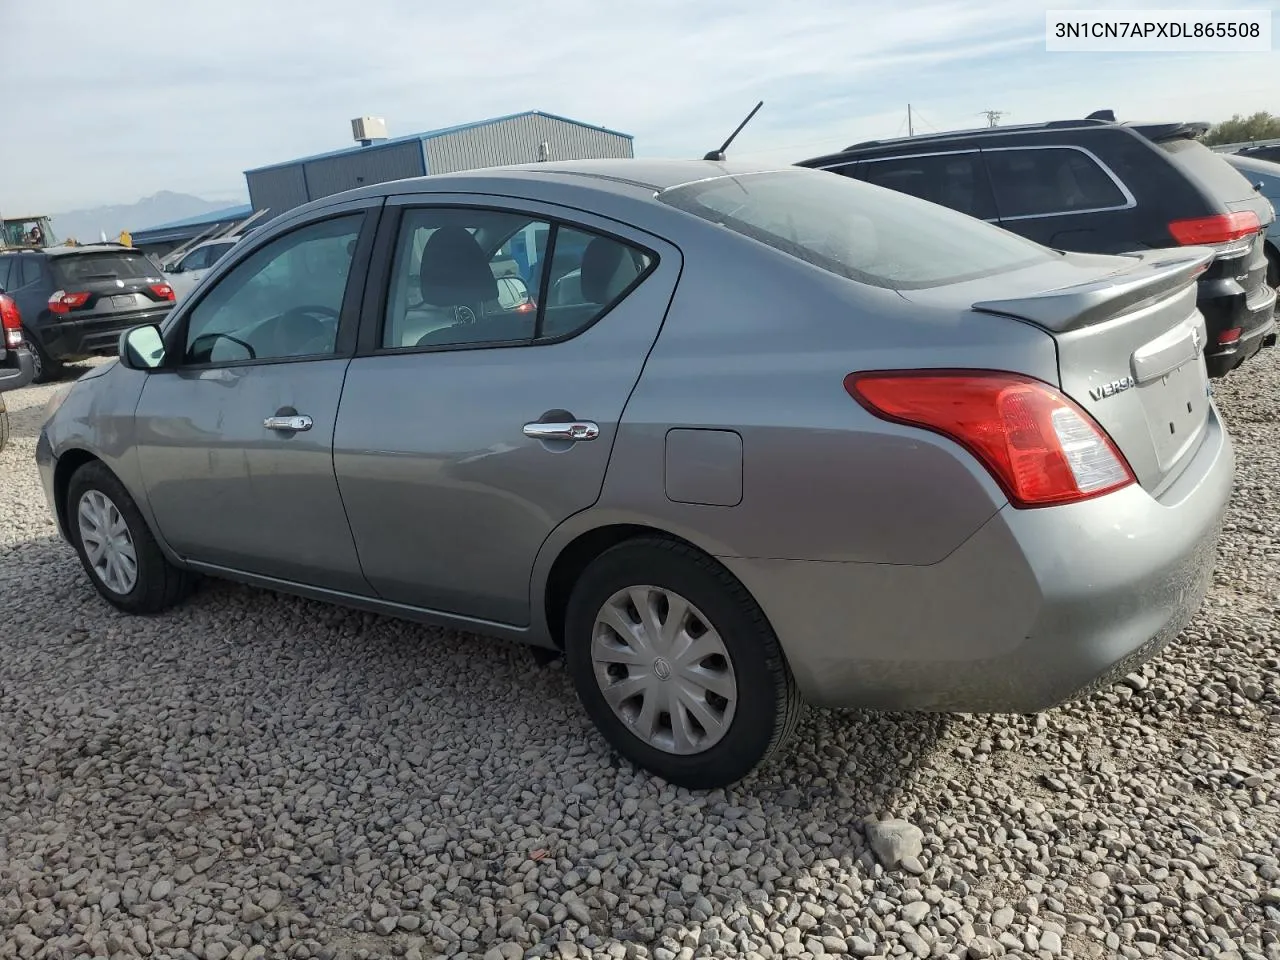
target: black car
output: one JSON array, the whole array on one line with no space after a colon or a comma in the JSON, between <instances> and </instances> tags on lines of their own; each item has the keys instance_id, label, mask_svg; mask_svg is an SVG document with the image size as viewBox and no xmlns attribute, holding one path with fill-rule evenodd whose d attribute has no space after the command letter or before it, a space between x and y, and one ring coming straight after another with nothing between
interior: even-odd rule
<instances>
[{"instance_id":1,"label":"black car","mask_svg":"<svg viewBox=\"0 0 1280 960\"><path fill-rule=\"evenodd\" d=\"M176 296L155 263L132 247L108 244L0 251L0 291L16 304L24 337L32 353L35 382L44 382L58 375L63 363L116 353L119 334L130 326L161 321L172 307Z\"/></svg>"},{"instance_id":2,"label":"black car","mask_svg":"<svg viewBox=\"0 0 1280 960\"><path fill-rule=\"evenodd\" d=\"M1280 162L1280 144L1264 144L1243 147L1236 151L1236 155L1247 158L1272 162Z\"/></svg>"},{"instance_id":3,"label":"black car","mask_svg":"<svg viewBox=\"0 0 1280 960\"><path fill-rule=\"evenodd\" d=\"M995 127L857 144L839 153L804 161L798 165L828 170L926 199L992 222L1053 248L1088 253L1113 253L1190 244L1216 247L1217 256L1199 282L1199 307L1206 319L1210 340L1204 352L1210 376L1223 377L1264 346L1274 345L1276 292L1268 285L1264 232L1275 216L1269 202L1220 156L1199 142L1207 123L1126 123L1091 118L1019 126Z\"/></svg>"}]
</instances>

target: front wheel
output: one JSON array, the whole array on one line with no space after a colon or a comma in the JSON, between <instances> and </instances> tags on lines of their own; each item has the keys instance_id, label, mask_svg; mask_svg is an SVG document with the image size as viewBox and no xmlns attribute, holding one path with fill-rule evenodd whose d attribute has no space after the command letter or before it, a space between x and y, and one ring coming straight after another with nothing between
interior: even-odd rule
<instances>
[{"instance_id":1,"label":"front wheel","mask_svg":"<svg viewBox=\"0 0 1280 960\"><path fill-rule=\"evenodd\" d=\"M575 585L566 615L566 663L588 714L616 751L671 783L693 789L710 789L734 783L778 752L793 732L802 707L802 700L774 633L756 602L739 582L711 558L683 544L655 537L615 545L591 564Z\"/></svg>"},{"instance_id":2,"label":"front wheel","mask_svg":"<svg viewBox=\"0 0 1280 960\"><path fill-rule=\"evenodd\" d=\"M93 585L108 602L129 613L142 614L159 612L175 605L190 592L193 582L190 575L170 564L161 551L136 505L118 478L101 462L94 461L84 465L73 475L68 486L66 513L72 542Z\"/></svg>"}]
</instances>

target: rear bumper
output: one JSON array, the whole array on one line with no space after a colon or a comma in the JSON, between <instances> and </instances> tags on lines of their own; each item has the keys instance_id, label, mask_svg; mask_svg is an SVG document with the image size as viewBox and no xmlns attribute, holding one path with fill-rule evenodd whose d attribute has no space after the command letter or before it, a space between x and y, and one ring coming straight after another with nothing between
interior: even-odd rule
<instances>
[{"instance_id":1,"label":"rear bumper","mask_svg":"<svg viewBox=\"0 0 1280 960\"><path fill-rule=\"evenodd\" d=\"M32 355L26 347L20 347L15 350L9 350L4 360L0 361L0 392L18 389L30 383L34 375L34 363Z\"/></svg>"},{"instance_id":2,"label":"rear bumper","mask_svg":"<svg viewBox=\"0 0 1280 960\"><path fill-rule=\"evenodd\" d=\"M47 354L55 360L68 360L97 355L113 355L117 353L119 336L124 331L135 326L163 321L173 307L169 304L162 308L123 314L110 315L98 318L78 319L40 324L30 331L33 336L38 337Z\"/></svg>"},{"instance_id":3,"label":"rear bumper","mask_svg":"<svg viewBox=\"0 0 1280 960\"><path fill-rule=\"evenodd\" d=\"M1158 500L1136 485L1086 503L1035 510L1002 509L952 555L930 566L735 559L723 560L758 600L775 629L804 696L816 706L960 712L1033 712L1053 705L1133 669L1179 634L1198 608L1210 584L1221 521L1233 484L1234 460L1230 441L1215 412L1195 460Z\"/></svg>"},{"instance_id":4,"label":"rear bumper","mask_svg":"<svg viewBox=\"0 0 1280 960\"><path fill-rule=\"evenodd\" d=\"M1277 295L1275 289L1265 287L1248 300L1240 294L1221 298L1213 297L1201 301L1199 305L1205 316L1209 343L1204 353L1209 376L1217 378L1224 377L1258 352L1276 331L1275 311ZM1225 346L1217 345L1221 332L1238 327L1241 331L1239 339Z\"/></svg>"}]
</instances>

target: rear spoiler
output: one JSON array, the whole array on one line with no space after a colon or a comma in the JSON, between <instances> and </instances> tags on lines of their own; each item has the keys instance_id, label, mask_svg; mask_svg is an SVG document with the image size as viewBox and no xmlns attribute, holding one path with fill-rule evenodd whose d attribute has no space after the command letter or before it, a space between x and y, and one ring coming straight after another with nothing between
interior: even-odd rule
<instances>
[{"instance_id":1,"label":"rear spoiler","mask_svg":"<svg viewBox=\"0 0 1280 960\"><path fill-rule=\"evenodd\" d=\"M1160 249L1126 254L1138 261L1133 267L1084 283L1056 289L1028 297L973 303L972 310L1029 321L1053 333L1063 333L1107 320L1174 293L1192 282L1205 270L1216 254L1213 250L1202 247L1185 247L1174 250Z\"/></svg>"}]
</instances>

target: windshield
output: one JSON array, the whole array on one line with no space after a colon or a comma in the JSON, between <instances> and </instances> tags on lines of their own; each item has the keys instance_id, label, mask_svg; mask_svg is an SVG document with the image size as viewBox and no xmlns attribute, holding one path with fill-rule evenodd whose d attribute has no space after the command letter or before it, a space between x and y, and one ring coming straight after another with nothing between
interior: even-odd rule
<instances>
[{"instance_id":1,"label":"windshield","mask_svg":"<svg viewBox=\"0 0 1280 960\"><path fill-rule=\"evenodd\" d=\"M786 171L720 177L672 188L658 195L661 201L758 241L842 277L877 286L901 290L923 288L974 279L1054 259L1054 254L1045 248L985 222L920 199L830 173L799 169Z\"/></svg>"},{"instance_id":2,"label":"windshield","mask_svg":"<svg viewBox=\"0 0 1280 960\"><path fill-rule=\"evenodd\" d=\"M100 280L129 279L141 279L155 276L157 272L153 263L140 253L107 251L57 257L52 264L56 285L64 287Z\"/></svg>"}]
</instances>

